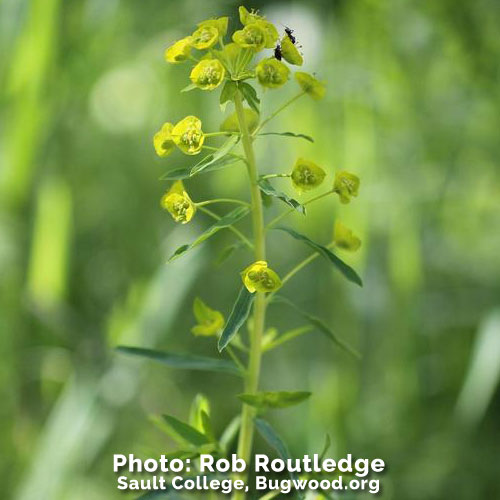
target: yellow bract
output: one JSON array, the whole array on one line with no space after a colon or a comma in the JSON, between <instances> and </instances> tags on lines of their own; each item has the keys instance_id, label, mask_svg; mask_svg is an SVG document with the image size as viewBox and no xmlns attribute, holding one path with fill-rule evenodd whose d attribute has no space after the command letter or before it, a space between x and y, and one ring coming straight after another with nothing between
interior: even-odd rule
<instances>
[{"instance_id":1,"label":"yellow bract","mask_svg":"<svg viewBox=\"0 0 500 500\"><path fill-rule=\"evenodd\" d=\"M180 63L184 61L189 58L191 49L191 37L188 36L176 42L165 50L164 56L166 61L170 63Z\"/></svg>"},{"instance_id":2,"label":"yellow bract","mask_svg":"<svg viewBox=\"0 0 500 500\"><path fill-rule=\"evenodd\" d=\"M175 143L185 154L192 155L198 154L200 152L204 142L205 137L201 129L201 120L194 116L188 116L176 124L171 133L173 139Z\"/></svg>"},{"instance_id":3,"label":"yellow bract","mask_svg":"<svg viewBox=\"0 0 500 500\"><path fill-rule=\"evenodd\" d=\"M215 27L218 31L219 37L223 37L227 34L228 24L229 17L219 17L221 18L205 20L197 24L199 28L203 28L207 26L211 27Z\"/></svg>"},{"instance_id":4,"label":"yellow bract","mask_svg":"<svg viewBox=\"0 0 500 500\"><path fill-rule=\"evenodd\" d=\"M358 250L361 245L361 241L358 237L353 234L352 230L343 225L340 221L336 221L334 225L334 241L337 247L350 251L354 251Z\"/></svg>"},{"instance_id":5,"label":"yellow bract","mask_svg":"<svg viewBox=\"0 0 500 500\"><path fill-rule=\"evenodd\" d=\"M190 221L194 216L196 209L194 204L185 190L182 181L179 180L174 183L170 189L163 196L161 200L161 206L170 213L175 221L184 224Z\"/></svg>"},{"instance_id":6,"label":"yellow bract","mask_svg":"<svg viewBox=\"0 0 500 500\"><path fill-rule=\"evenodd\" d=\"M199 336L210 336L217 335L224 326L225 320L221 312L212 309L204 303L198 296L194 301L193 306L193 312L198 324L191 329L193 334Z\"/></svg>"},{"instance_id":7,"label":"yellow bract","mask_svg":"<svg viewBox=\"0 0 500 500\"><path fill-rule=\"evenodd\" d=\"M360 180L357 176L346 171L338 171L335 176L334 184L333 189L339 196L341 203L345 204L349 203L352 197L357 197L360 184Z\"/></svg>"},{"instance_id":8,"label":"yellow bract","mask_svg":"<svg viewBox=\"0 0 500 500\"><path fill-rule=\"evenodd\" d=\"M241 274L244 285L250 293L259 292L272 292L278 290L282 285L281 280L275 271L269 268L266 261L257 261L245 269Z\"/></svg>"},{"instance_id":9,"label":"yellow bract","mask_svg":"<svg viewBox=\"0 0 500 500\"><path fill-rule=\"evenodd\" d=\"M220 130L226 132L235 132L239 133L240 131L239 123L237 113L233 112L232 114L228 116L220 126ZM246 122L250 133L253 133L257 127L259 122L259 114L253 110L249 108L244 108L244 113Z\"/></svg>"},{"instance_id":10,"label":"yellow bract","mask_svg":"<svg viewBox=\"0 0 500 500\"><path fill-rule=\"evenodd\" d=\"M300 192L309 191L321 185L326 175L325 171L314 162L299 158L296 162L292 171L291 176L292 183L295 189Z\"/></svg>"},{"instance_id":11,"label":"yellow bract","mask_svg":"<svg viewBox=\"0 0 500 500\"><path fill-rule=\"evenodd\" d=\"M309 95L314 99L319 100L323 98L325 94L326 90L325 85L319 81L311 75L305 72L296 72L295 77L303 91Z\"/></svg>"},{"instance_id":12,"label":"yellow bract","mask_svg":"<svg viewBox=\"0 0 500 500\"><path fill-rule=\"evenodd\" d=\"M246 26L241 30L234 32L232 37L233 41L241 47L246 48L252 49L258 51L264 48L266 44L266 32L260 23L251 23Z\"/></svg>"},{"instance_id":13,"label":"yellow bract","mask_svg":"<svg viewBox=\"0 0 500 500\"><path fill-rule=\"evenodd\" d=\"M283 57L288 63L299 66L303 65L303 58L296 46L290 39L286 34L280 42L281 46L281 52Z\"/></svg>"},{"instance_id":14,"label":"yellow bract","mask_svg":"<svg viewBox=\"0 0 500 500\"><path fill-rule=\"evenodd\" d=\"M271 88L277 88L283 86L288 80L290 71L288 67L283 63L274 58L268 58L260 61L256 68L256 75L260 84L264 87Z\"/></svg>"},{"instance_id":15,"label":"yellow bract","mask_svg":"<svg viewBox=\"0 0 500 500\"><path fill-rule=\"evenodd\" d=\"M278 40L279 36L278 32L273 24L265 19L264 17L259 15L254 11L249 12L244 6L239 6L239 14L241 23L245 26L252 24L257 24L261 27L265 34L265 41L264 48L273 48Z\"/></svg>"},{"instance_id":16,"label":"yellow bract","mask_svg":"<svg viewBox=\"0 0 500 500\"><path fill-rule=\"evenodd\" d=\"M218 59L203 59L191 70L190 78L193 84L203 90L212 90L218 87L223 82L225 75L225 71L224 67Z\"/></svg>"},{"instance_id":17,"label":"yellow bract","mask_svg":"<svg viewBox=\"0 0 500 500\"><path fill-rule=\"evenodd\" d=\"M171 135L172 131L174 127L173 124L166 122L162 127L159 132L154 135L153 142L156 153L161 157L165 157L169 155L173 150L175 148L175 144Z\"/></svg>"},{"instance_id":18,"label":"yellow bract","mask_svg":"<svg viewBox=\"0 0 500 500\"><path fill-rule=\"evenodd\" d=\"M203 25L193 33L191 37L191 46L199 50L207 49L211 47L217 43L219 36L219 32L218 28L212 25Z\"/></svg>"}]
</instances>

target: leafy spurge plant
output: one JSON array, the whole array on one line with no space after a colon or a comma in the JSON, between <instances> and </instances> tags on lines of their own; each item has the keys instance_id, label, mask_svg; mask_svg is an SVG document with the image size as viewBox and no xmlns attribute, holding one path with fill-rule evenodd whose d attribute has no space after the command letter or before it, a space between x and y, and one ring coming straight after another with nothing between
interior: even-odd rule
<instances>
[{"instance_id":1,"label":"leafy spurge plant","mask_svg":"<svg viewBox=\"0 0 500 500\"><path fill-rule=\"evenodd\" d=\"M250 254L247 268L241 271L241 287L227 321L221 312L214 310L200 298L195 299L193 308L197 323L192 330L193 334L215 338L221 356L227 352L229 358L208 358L155 351L132 347L119 347L122 352L151 358L177 368L211 370L242 376L244 387L239 399L243 402L241 416L230 425L227 432L218 441L211 430L208 402L203 398L203 409L195 402L194 418L187 424L178 421L172 416L165 417L163 424L182 437L183 453L195 455L211 447L214 452L224 454L228 448L228 435L238 433L237 455L249 463L255 426L272 446L280 442L270 425L257 416L268 408L280 408L301 402L309 396L309 392L259 392L259 379L262 354L302 335L317 329L350 354L358 354L336 336L323 321L298 308L277 293L297 273L320 255L351 282L361 285L361 280L355 271L335 254L335 248L357 251L362 241L339 221L335 222L332 241L325 245L315 242L291 228L277 225L295 210L306 216L306 206L320 199L337 194L341 203L346 204L358 195L360 180L354 173L337 170L332 187L302 203L272 185L279 178L288 178L291 188L300 194L316 190L324 184L327 176L325 169L309 159L298 158L288 171L260 175L254 151L254 141L260 135L281 135L313 141L310 137L292 132L262 132L270 121L293 102L304 96L319 100L325 96L325 85L310 74L298 71L294 75L299 93L265 118L261 119L258 92L251 82L257 82L263 89L277 89L289 83L291 69L284 62L275 58L271 50L256 62L256 56L280 43L282 58L291 65L302 66L303 59L292 39L285 33L281 38L275 26L257 13L240 6L239 13L242 27L234 32L227 43L228 17L202 21L192 34L172 44L165 52L165 61L172 64L193 62L190 78L191 82L183 91L199 90L212 92L220 87L220 104L224 109L229 103L235 110L223 121L219 131L204 132L200 118L190 115L175 123L165 122L152 140L159 157L168 157L177 148L185 155L207 155L190 167L169 170L162 178L174 181L161 199L161 205L177 223L188 224L198 212L203 212L216 220L196 240L177 249L169 260L177 258L223 229L231 229L237 241L234 246L245 246ZM189 195L185 184L200 174L228 167L239 162L247 169L250 201L222 198L195 202ZM268 263L266 255L266 239L271 229L278 229L311 248L313 253L290 270L281 279L278 273L279 263ZM281 335L266 326L266 309L275 302L294 308L307 324ZM263 196L274 198L284 205L284 211L265 224ZM251 216L253 229L252 237L246 236L235 224L246 216ZM205 207L217 203L234 204L238 206L220 216ZM220 136L227 138L221 146L208 145L211 139ZM249 338L244 340L243 329L246 322ZM241 144L242 152L235 152Z\"/></svg>"}]
</instances>

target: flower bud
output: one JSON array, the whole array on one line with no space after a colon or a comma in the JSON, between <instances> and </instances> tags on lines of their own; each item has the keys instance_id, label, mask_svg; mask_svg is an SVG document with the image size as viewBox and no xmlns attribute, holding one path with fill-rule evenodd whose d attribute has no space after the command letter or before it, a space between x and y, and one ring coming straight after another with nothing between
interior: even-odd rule
<instances>
[{"instance_id":1,"label":"flower bud","mask_svg":"<svg viewBox=\"0 0 500 500\"><path fill-rule=\"evenodd\" d=\"M290 71L286 65L274 58L268 58L260 61L256 68L256 75L260 84L264 87L271 88L277 88L282 86L287 82Z\"/></svg>"},{"instance_id":2,"label":"flower bud","mask_svg":"<svg viewBox=\"0 0 500 500\"><path fill-rule=\"evenodd\" d=\"M286 34L282 39L280 43L281 47L281 52L283 57L288 63L299 66L302 66L303 62L303 58L296 46L290 39Z\"/></svg>"},{"instance_id":3,"label":"flower bud","mask_svg":"<svg viewBox=\"0 0 500 500\"><path fill-rule=\"evenodd\" d=\"M191 49L191 37L186 37L176 42L165 50L164 56L166 61L170 63L180 63L184 61L189 58Z\"/></svg>"},{"instance_id":4,"label":"flower bud","mask_svg":"<svg viewBox=\"0 0 500 500\"><path fill-rule=\"evenodd\" d=\"M326 90L325 85L319 81L311 75L305 72L296 72L295 77L300 86L304 92L311 96L313 99L318 100L322 99L324 97Z\"/></svg>"},{"instance_id":5,"label":"flower bud","mask_svg":"<svg viewBox=\"0 0 500 500\"><path fill-rule=\"evenodd\" d=\"M203 59L191 70L190 78L193 84L203 90L212 90L218 87L223 82L225 75L225 71L224 67L218 59Z\"/></svg>"},{"instance_id":6,"label":"flower bud","mask_svg":"<svg viewBox=\"0 0 500 500\"><path fill-rule=\"evenodd\" d=\"M266 32L262 26L258 23L251 23L246 26L241 30L234 32L232 39L238 45L243 48L248 48L253 50L258 51L264 48L266 44Z\"/></svg>"},{"instance_id":7,"label":"flower bud","mask_svg":"<svg viewBox=\"0 0 500 500\"><path fill-rule=\"evenodd\" d=\"M280 279L276 272L269 268L266 261L257 261L245 269L241 274L244 285L250 293L259 292L272 292L278 290L282 284Z\"/></svg>"},{"instance_id":8,"label":"flower bud","mask_svg":"<svg viewBox=\"0 0 500 500\"><path fill-rule=\"evenodd\" d=\"M207 49L215 45L219 38L219 31L215 26L211 25L203 25L194 32L191 37L191 46L199 50Z\"/></svg>"},{"instance_id":9,"label":"flower bud","mask_svg":"<svg viewBox=\"0 0 500 500\"><path fill-rule=\"evenodd\" d=\"M198 324L191 329L192 333L197 336L212 336L217 335L224 326L225 321L223 315L218 311L212 309L203 302L200 298L196 297L193 304L193 312Z\"/></svg>"},{"instance_id":10,"label":"flower bud","mask_svg":"<svg viewBox=\"0 0 500 500\"><path fill-rule=\"evenodd\" d=\"M185 190L182 181L179 180L174 183L170 189L163 196L161 200L161 206L170 213L174 220L183 224L187 223L193 218L196 208L194 204Z\"/></svg>"},{"instance_id":11,"label":"flower bud","mask_svg":"<svg viewBox=\"0 0 500 500\"><path fill-rule=\"evenodd\" d=\"M228 26L228 22L229 18L227 17L219 17L221 18L205 20L197 24L199 28L203 28L207 26L211 27L215 27L218 31L218 37L224 37L227 33Z\"/></svg>"},{"instance_id":12,"label":"flower bud","mask_svg":"<svg viewBox=\"0 0 500 500\"><path fill-rule=\"evenodd\" d=\"M333 189L339 196L342 204L346 204L350 202L352 197L357 197L360 183L360 180L357 176L346 171L338 171L335 176L334 184Z\"/></svg>"},{"instance_id":13,"label":"flower bud","mask_svg":"<svg viewBox=\"0 0 500 500\"><path fill-rule=\"evenodd\" d=\"M188 116L176 124L173 129L171 134L174 141L178 148L182 150L185 154L192 155L198 154L200 152L204 142L204 135L201 129L201 120L194 116Z\"/></svg>"},{"instance_id":14,"label":"flower bud","mask_svg":"<svg viewBox=\"0 0 500 500\"><path fill-rule=\"evenodd\" d=\"M174 150L175 146L174 141L172 137L172 131L174 127L172 124L167 122L168 123L164 123L160 130L154 135L153 139L153 143L157 155L163 157L167 156Z\"/></svg>"},{"instance_id":15,"label":"flower bud","mask_svg":"<svg viewBox=\"0 0 500 500\"><path fill-rule=\"evenodd\" d=\"M237 113L233 112L232 114L228 116L220 126L220 130L224 132L232 132L241 133L238 120ZM253 133L257 127L259 122L259 114L253 110L249 108L244 108L245 121L246 121L249 132Z\"/></svg>"},{"instance_id":16,"label":"flower bud","mask_svg":"<svg viewBox=\"0 0 500 500\"><path fill-rule=\"evenodd\" d=\"M336 221L334 225L334 242L336 246L342 249L353 252L359 249L361 245L361 241L358 237L353 234L352 230L343 225L340 221Z\"/></svg>"},{"instance_id":17,"label":"flower bud","mask_svg":"<svg viewBox=\"0 0 500 500\"><path fill-rule=\"evenodd\" d=\"M321 185L326 175L325 171L320 167L311 161L306 160L300 157L296 162L292 171L291 176L292 183L295 189L299 192L304 192L309 191Z\"/></svg>"}]
</instances>

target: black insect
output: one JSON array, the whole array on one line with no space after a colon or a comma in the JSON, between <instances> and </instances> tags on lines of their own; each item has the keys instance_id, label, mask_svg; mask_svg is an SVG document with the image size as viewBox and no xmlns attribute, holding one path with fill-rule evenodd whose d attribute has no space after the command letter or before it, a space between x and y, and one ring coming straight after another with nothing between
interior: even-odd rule
<instances>
[{"instance_id":1,"label":"black insect","mask_svg":"<svg viewBox=\"0 0 500 500\"><path fill-rule=\"evenodd\" d=\"M282 60L282 56L281 45L279 44L278 43L274 50L274 56L277 60L281 61Z\"/></svg>"},{"instance_id":2,"label":"black insect","mask_svg":"<svg viewBox=\"0 0 500 500\"><path fill-rule=\"evenodd\" d=\"M297 43L296 42L296 39L294 35L293 34L294 30L286 26L285 27L285 32L288 37L293 44Z\"/></svg>"}]
</instances>

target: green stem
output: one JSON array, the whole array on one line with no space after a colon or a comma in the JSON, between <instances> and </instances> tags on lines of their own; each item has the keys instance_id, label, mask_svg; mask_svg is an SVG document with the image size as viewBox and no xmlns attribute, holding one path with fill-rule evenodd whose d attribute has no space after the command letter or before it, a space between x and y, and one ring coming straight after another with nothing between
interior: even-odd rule
<instances>
[{"instance_id":1,"label":"green stem","mask_svg":"<svg viewBox=\"0 0 500 500\"><path fill-rule=\"evenodd\" d=\"M216 132L204 133L204 136L207 137L225 136L230 135L240 135L240 133L239 132L229 131L218 131L220 132Z\"/></svg>"},{"instance_id":2,"label":"green stem","mask_svg":"<svg viewBox=\"0 0 500 500\"><path fill-rule=\"evenodd\" d=\"M255 247L255 260L266 260L265 238L263 208L261 194L258 184L258 174L252 141L245 118L241 94L238 89L234 97L234 102L240 130L242 134L242 143L247 162L247 167L250 185L252 205L252 216ZM252 394L257 392L259 380L262 351L262 339L265 323L265 311L266 307L265 294L261 292L256 292L257 294L254 305L253 320L253 327L250 338L250 349L247 374L245 381L245 392ZM239 437L237 455L249 464L253 443L255 408L248 405L243 404L241 416L241 426ZM236 500L245 499L245 494L238 490L232 497Z\"/></svg>"},{"instance_id":3,"label":"green stem","mask_svg":"<svg viewBox=\"0 0 500 500\"><path fill-rule=\"evenodd\" d=\"M206 201L195 203L196 207L200 207L216 203L231 203L243 205L249 207L250 207L250 204L244 201L236 199L222 198L218 198L216 199L206 200Z\"/></svg>"},{"instance_id":4,"label":"green stem","mask_svg":"<svg viewBox=\"0 0 500 500\"><path fill-rule=\"evenodd\" d=\"M260 123L260 124L253 133L254 138L258 133L264 126L281 112L298 99L306 93L302 91L296 95L289 100L287 101L275 111L267 118Z\"/></svg>"},{"instance_id":5,"label":"green stem","mask_svg":"<svg viewBox=\"0 0 500 500\"><path fill-rule=\"evenodd\" d=\"M254 245L249 241L247 237L236 228L233 226L229 226L228 229L232 231L248 248L252 250L254 249ZM211 217L216 220L220 220L222 218L216 214L208 209L204 207L200 206L198 206L199 210L203 212Z\"/></svg>"},{"instance_id":6,"label":"green stem","mask_svg":"<svg viewBox=\"0 0 500 500\"><path fill-rule=\"evenodd\" d=\"M279 178L284 178L291 177L291 174L284 173L282 174L270 174L259 177L262 179Z\"/></svg>"},{"instance_id":7,"label":"green stem","mask_svg":"<svg viewBox=\"0 0 500 500\"><path fill-rule=\"evenodd\" d=\"M267 231L273 227L281 220L287 216L295 211L295 209L291 208L280 214L276 217L265 227L265 231ZM312 203L329 195L335 191L332 189L307 201L302 204L304 206L308 205Z\"/></svg>"}]
</instances>

